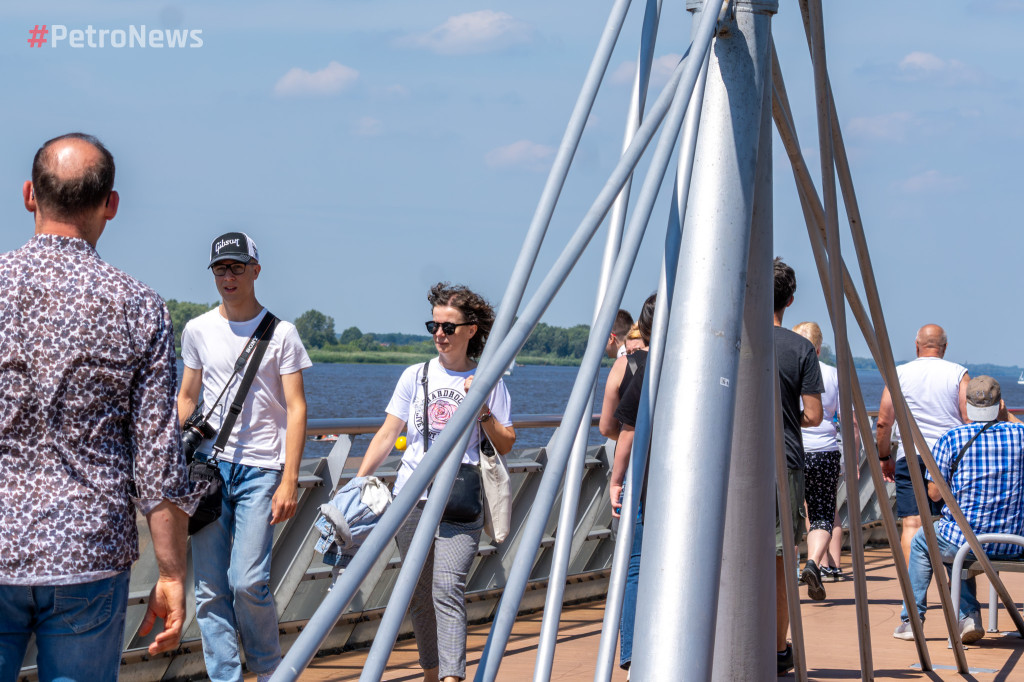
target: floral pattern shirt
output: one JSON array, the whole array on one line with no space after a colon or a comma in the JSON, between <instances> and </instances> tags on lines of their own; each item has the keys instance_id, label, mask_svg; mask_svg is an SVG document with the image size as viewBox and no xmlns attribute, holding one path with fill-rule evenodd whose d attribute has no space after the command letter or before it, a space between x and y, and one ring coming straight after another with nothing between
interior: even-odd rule
<instances>
[{"instance_id":1,"label":"floral pattern shirt","mask_svg":"<svg viewBox=\"0 0 1024 682\"><path fill-rule=\"evenodd\" d=\"M100 259L92 245L81 239L45 234L35 236L23 248L0 255L0 584L55 585L95 581L128 569L139 556L136 509L146 515L165 498L190 514L199 500L189 489L176 412L173 332L167 307L154 291Z\"/></svg>"}]
</instances>

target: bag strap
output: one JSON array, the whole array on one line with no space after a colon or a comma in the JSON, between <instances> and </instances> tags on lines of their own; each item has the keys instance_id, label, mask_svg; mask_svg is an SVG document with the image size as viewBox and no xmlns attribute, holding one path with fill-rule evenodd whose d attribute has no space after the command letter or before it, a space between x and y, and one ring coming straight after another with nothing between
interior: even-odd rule
<instances>
[{"instance_id":1,"label":"bag strap","mask_svg":"<svg viewBox=\"0 0 1024 682\"><path fill-rule=\"evenodd\" d=\"M420 382L423 390L423 406L422 425L423 447L424 453L428 451L429 443L428 410L429 399L428 396L428 372L430 359L423 363L422 377Z\"/></svg>"},{"instance_id":2,"label":"bag strap","mask_svg":"<svg viewBox=\"0 0 1024 682\"><path fill-rule=\"evenodd\" d=\"M248 364L247 368L223 422L213 450L214 459L224 450L231 432L243 405L260 364L275 330L278 319L268 310L236 361L232 378Z\"/></svg>"},{"instance_id":3,"label":"bag strap","mask_svg":"<svg viewBox=\"0 0 1024 682\"><path fill-rule=\"evenodd\" d=\"M998 420L993 420L986 423L961 449L950 465L949 480L950 482L967 450L982 433L989 428L997 423Z\"/></svg>"}]
</instances>

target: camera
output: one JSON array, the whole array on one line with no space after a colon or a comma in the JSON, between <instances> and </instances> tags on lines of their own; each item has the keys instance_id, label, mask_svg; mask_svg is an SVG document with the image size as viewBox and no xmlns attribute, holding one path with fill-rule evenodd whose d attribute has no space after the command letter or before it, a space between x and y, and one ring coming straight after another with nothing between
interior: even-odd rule
<instances>
[{"instance_id":1,"label":"camera","mask_svg":"<svg viewBox=\"0 0 1024 682\"><path fill-rule=\"evenodd\" d=\"M182 435L183 451L188 462L192 461L194 453L203 440L213 438L217 432L208 422L202 413L201 407L197 406L194 411L188 418L183 425L182 430Z\"/></svg>"}]
</instances>

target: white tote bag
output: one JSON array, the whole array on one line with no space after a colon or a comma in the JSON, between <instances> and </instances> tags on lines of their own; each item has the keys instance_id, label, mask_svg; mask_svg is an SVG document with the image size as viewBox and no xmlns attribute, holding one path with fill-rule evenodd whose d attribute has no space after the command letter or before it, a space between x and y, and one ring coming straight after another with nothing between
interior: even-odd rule
<instances>
[{"instance_id":1,"label":"white tote bag","mask_svg":"<svg viewBox=\"0 0 1024 682\"><path fill-rule=\"evenodd\" d=\"M501 544L510 534L511 513L511 502L510 479L506 458L498 453L484 431L480 427L480 465L484 502L484 529L495 542Z\"/></svg>"}]
</instances>

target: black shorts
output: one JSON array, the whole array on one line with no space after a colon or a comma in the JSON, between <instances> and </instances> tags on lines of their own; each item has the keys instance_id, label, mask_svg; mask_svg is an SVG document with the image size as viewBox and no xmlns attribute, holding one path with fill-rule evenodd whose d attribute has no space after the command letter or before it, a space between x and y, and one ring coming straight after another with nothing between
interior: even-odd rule
<instances>
[{"instance_id":1,"label":"black shorts","mask_svg":"<svg viewBox=\"0 0 1024 682\"><path fill-rule=\"evenodd\" d=\"M896 460L895 467L896 501L897 517L902 518L910 516L920 516L914 493L906 457ZM943 502L934 502L929 499L931 516L938 516L941 512ZM926 468L923 462L919 458L918 462L921 468L922 477L925 478Z\"/></svg>"}]
</instances>

